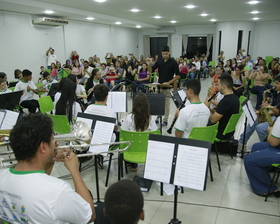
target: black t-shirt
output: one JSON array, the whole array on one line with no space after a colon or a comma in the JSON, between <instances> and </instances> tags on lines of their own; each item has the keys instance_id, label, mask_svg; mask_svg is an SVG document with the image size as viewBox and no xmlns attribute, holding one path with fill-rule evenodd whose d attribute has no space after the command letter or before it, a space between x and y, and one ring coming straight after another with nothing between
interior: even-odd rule
<instances>
[{"instance_id":1,"label":"black t-shirt","mask_svg":"<svg viewBox=\"0 0 280 224\"><path fill-rule=\"evenodd\" d=\"M228 139L235 133L233 132L229 133L224 137L222 138L222 134L232 114L237 114L239 111L239 107L240 105L238 97L234 94L227 94L229 95L225 95L224 97L219 103L216 109L216 111L219 115L220 114L224 116L219 120L219 125L218 129L217 138L221 139Z\"/></svg>"}]
</instances>

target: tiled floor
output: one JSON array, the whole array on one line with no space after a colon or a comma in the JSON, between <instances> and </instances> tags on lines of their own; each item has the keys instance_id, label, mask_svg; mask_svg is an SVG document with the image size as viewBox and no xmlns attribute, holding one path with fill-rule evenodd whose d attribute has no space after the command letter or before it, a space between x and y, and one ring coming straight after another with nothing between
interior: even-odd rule
<instances>
[{"instance_id":1,"label":"tiled floor","mask_svg":"<svg viewBox=\"0 0 280 224\"><path fill-rule=\"evenodd\" d=\"M179 193L178 198L177 218L183 223L194 224L251 224L262 224L266 223L273 224L280 224L280 213L279 200L273 197L269 197L268 201L264 203L264 198L258 196L252 193L249 182L244 169L243 158L235 157L231 160L229 155L220 155L221 169L223 170L219 173L215 155L211 154L212 167L213 171L214 179L212 183L208 175L206 191L198 191L185 188L183 194ZM160 196L160 188L154 182L149 193L144 193L145 203L145 220L138 223L161 224L168 223L173 217L173 195L167 196L164 192L164 196ZM82 172L83 178L96 199L96 186L94 170L93 166ZM99 170L99 178L100 196L102 201L106 191L105 182L107 167L107 163L105 163L104 170ZM57 177L68 174L68 172L63 164L56 163L52 175ZM117 181L117 162L115 158L112 165L110 175L109 185ZM134 175L143 176L144 166L140 164L137 172L133 172L129 171L128 174L124 174L124 178L133 179ZM209 77L208 79L201 81L202 85L201 100L204 101L210 81ZM259 141L255 132L248 143L247 147L249 150L254 143ZM244 119L240 119L235 136L238 137L243 127ZM170 125L172 121L175 108L171 101L171 114L169 120ZM169 126L163 130L163 135L170 135L165 132ZM85 165L93 162L88 160ZM65 180L72 184L71 179ZM251 101L255 101L254 96ZM125 115L121 115L121 119Z\"/></svg>"}]
</instances>

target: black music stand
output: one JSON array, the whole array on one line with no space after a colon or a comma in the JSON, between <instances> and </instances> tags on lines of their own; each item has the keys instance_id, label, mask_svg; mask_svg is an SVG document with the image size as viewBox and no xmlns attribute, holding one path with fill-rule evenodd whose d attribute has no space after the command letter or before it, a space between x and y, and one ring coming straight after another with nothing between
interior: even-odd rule
<instances>
[{"instance_id":1,"label":"black music stand","mask_svg":"<svg viewBox=\"0 0 280 224\"><path fill-rule=\"evenodd\" d=\"M53 101L54 99L55 94L59 91L58 90L60 83L53 83L50 88L49 92L48 93L48 97L49 95L52 99Z\"/></svg>"},{"instance_id":2,"label":"black music stand","mask_svg":"<svg viewBox=\"0 0 280 224\"><path fill-rule=\"evenodd\" d=\"M177 224L181 223L177 217L178 186L181 186L198 190L204 191L206 188L207 172L209 159L209 155L211 148L211 142L180 138L165 136L150 134L144 173L144 178L176 185L175 186L174 197L174 204L173 217L169 223L170 224ZM153 163L155 158L157 159L157 164Z\"/></svg>"},{"instance_id":3,"label":"black music stand","mask_svg":"<svg viewBox=\"0 0 280 224\"><path fill-rule=\"evenodd\" d=\"M22 91L18 91L14 92L3 94L0 95L0 109L8 109L13 110L13 108L19 105L19 102L22 95Z\"/></svg>"}]
</instances>

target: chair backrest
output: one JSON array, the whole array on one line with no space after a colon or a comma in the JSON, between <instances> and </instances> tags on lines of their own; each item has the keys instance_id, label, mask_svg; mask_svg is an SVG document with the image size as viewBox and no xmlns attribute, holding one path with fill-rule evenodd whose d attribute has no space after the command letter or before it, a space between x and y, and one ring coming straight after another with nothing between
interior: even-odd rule
<instances>
[{"instance_id":1,"label":"chair backrest","mask_svg":"<svg viewBox=\"0 0 280 224\"><path fill-rule=\"evenodd\" d=\"M239 109L239 113L243 112L242 105L242 104L246 99L246 97L244 96L240 96L239 99L240 105Z\"/></svg>"},{"instance_id":2,"label":"chair backrest","mask_svg":"<svg viewBox=\"0 0 280 224\"><path fill-rule=\"evenodd\" d=\"M40 109L41 113L44 113L52 111L54 108L54 104L50 96L45 96L40 98L39 97L38 102L40 106Z\"/></svg>"},{"instance_id":3,"label":"chair backrest","mask_svg":"<svg viewBox=\"0 0 280 224\"><path fill-rule=\"evenodd\" d=\"M251 66L246 66L243 68L249 71L251 70L250 67Z\"/></svg>"},{"instance_id":4,"label":"chair backrest","mask_svg":"<svg viewBox=\"0 0 280 224\"><path fill-rule=\"evenodd\" d=\"M57 115L45 114L48 116L52 119L53 123L53 128L54 132L65 134L70 133L71 129L71 127L69 122L66 116L64 115Z\"/></svg>"},{"instance_id":5,"label":"chair backrest","mask_svg":"<svg viewBox=\"0 0 280 224\"><path fill-rule=\"evenodd\" d=\"M215 67L216 66L216 62L214 61L210 61L208 65L209 66Z\"/></svg>"},{"instance_id":6,"label":"chair backrest","mask_svg":"<svg viewBox=\"0 0 280 224\"><path fill-rule=\"evenodd\" d=\"M273 56L266 56L265 61L268 65L273 59Z\"/></svg>"},{"instance_id":7,"label":"chair backrest","mask_svg":"<svg viewBox=\"0 0 280 224\"><path fill-rule=\"evenodd\" d=\"M235 131L235 128L237 124L240 117L241 117L242 113L237 113L239 114L232 114L232 115L226 126L224 130L223 135L227 135L225 134Z\"/></svg>"},{"instance_id":8,"label":"chair backrest","mask_svg":"<svg viewBox=\"0 0 280 224\"><path fill-rule=\"evenodd\" d=\"M217 122L217 123L211 126L203 127L196 127L192 128L191 133L189 135L188 139L193 139L197 140L208 141L212 143L213 144L215 140L218 130L219 122Z\"/></svg>"},{"instance_id":9,"label":"chair backrest","mask_svg":"<svg viewBox=\"0 0 280 224\"><path fill-rule=\"evenodd\" d=\"M9 90L14 91L15 87L10 87L7 89L11 89Z\"/></svg>"},{"instance_id":10,"label":"chair backrest","mask_svg":"<svg viewBox=\"0 0 280 224\"><path fill-rule=\"evenodd\" d=\"M127 150L126 152L141 152L145 153L147 150L148 141L149 137L149 134L155 134L159 135L161 134L160 130L153 131L147 132L134 132L122 130L120 132L120 141L131 141L131 145ZM126 144L121 144L120 147L121 149L126 147L128 145Z\"/></svg>"}]
</instances>

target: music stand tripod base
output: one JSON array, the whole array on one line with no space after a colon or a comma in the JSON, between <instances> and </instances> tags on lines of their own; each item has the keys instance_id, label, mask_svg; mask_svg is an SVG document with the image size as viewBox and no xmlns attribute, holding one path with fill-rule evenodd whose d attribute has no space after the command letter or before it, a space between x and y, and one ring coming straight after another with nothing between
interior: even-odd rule
<instances>
[{"instance_id":1,"label":"music stand tripod base","mask_svg":"<svg viewBox=\"0 0 280 224\"><path fill-rule=\"evenodd\" d=\"M181 224L182 222L177 219L171 219L171 221L167 224Z\"/></svg>"}]
</instances>

